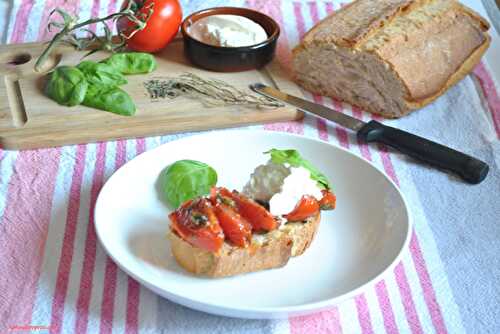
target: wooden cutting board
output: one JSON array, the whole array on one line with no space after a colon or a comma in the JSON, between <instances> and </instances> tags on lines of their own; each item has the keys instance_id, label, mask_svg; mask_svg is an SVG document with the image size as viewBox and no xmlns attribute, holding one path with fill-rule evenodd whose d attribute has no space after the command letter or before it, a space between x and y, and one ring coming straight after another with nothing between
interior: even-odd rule
<instances>
[{"instance_id":1,"label":"wooden cutting board","mask_svg":"<svg viewBox=\"0 0 500 334\"><path fill-rule=\"evenodd\" d=\"M152 100L144 87L144 82L153 78L170 77L190 72L203 77L223 80L240 89L249 91L248 84L261 82L296 95L301 95L299 89L292 83L276 61L259 70L234 73L220 73L207 71L196 68L187 61L183 55L182 39L176 39L160 53L155 55L158 65L155 71L146 75L127 75L128 84L121 87L130 94L137 107L135 116L122 116L82 106L69 107L61 106L45 96L43 90L47 74L34 72L34 64L45 45L35 43L0 46L0 146L4 149L24 149L45 147L165 134L171 133L231 127L260 123L299 119L303 114L292 108L263 109L243 107L205 107L198 101L182 98ZM84 52L76 52L70 47L63 46L56 48L43 70L47 71L58 65L75 65L79 63ZM104 53L97 53L88 59L99 60L110 56Z\"/></svg>"}]
</instances>

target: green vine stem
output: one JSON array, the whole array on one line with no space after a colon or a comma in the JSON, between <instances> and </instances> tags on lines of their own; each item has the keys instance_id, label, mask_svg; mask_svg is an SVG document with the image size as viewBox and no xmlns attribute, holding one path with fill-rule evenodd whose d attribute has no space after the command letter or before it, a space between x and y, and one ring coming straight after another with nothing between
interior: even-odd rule
<instances>
[{"instance_id":1,"label":"green vine stem","mask_svg":"<svg viewBox=\"0 0 500 334\"><path fill-rule=\"evenodd\" d=\"M139 31L145 28L148 20L151 16L153 12L153 3L141 11L142 3L131 0L125 8L120 11L101 18L91 18L77 24L78 18L69 14L61 9L57 8L52 11L49 17L52 17L53 13L58 13L62 17L63 22L50 21L48 25L49 32L52 26L62 29L54 35L54 36L37 60L35 64L35 71L40 72L52 51L59 44L63 42L72 45L78 50L83 50L96 43L96 49L88 53L87 55L99 50L108 50L113 52L119 50L126 44L126 40L130 38ZM123 32L119 32L119 43L115 42L109 28L105 22L112 20L114 22L121 18L125 18L134 23L135 27L128 35ZM83 27L99 23L103 23L106 35L105 38L99 38L95 33ZM81 29L91 33L92 38L77 38L75 32Z\"/></svg>"}]
</instances>

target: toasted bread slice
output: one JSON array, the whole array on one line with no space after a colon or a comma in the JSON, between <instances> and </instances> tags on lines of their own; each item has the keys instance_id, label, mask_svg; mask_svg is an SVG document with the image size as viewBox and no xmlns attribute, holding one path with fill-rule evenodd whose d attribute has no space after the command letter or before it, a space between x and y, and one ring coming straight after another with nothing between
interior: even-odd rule
<instances>
[{"instance_id":1,"label":"toasted bread slice","mask_svg":"<svg viewBox=\"0 0 500 334\"><path fill-rule=\"evenodd\" d=\"M280 267L286 265L290 257L301 255L310 245L318 228L320 220L320 213L305 222L287 223L281 228L262 235L254 234L251 245L246 248L240 248L226 242L218 253L210 252L193 246L182 239L175 232L170 231L169 236L172 252L177 261L184 269L197 275L202 275L215 278L230 276L251 272Z\"/></svg>"}]
</instances>

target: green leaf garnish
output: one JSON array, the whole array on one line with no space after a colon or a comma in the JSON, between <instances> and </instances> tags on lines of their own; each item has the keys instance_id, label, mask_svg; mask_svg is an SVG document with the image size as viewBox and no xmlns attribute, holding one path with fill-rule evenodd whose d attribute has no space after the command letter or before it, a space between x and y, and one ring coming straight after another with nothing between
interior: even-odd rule
<instances>
[{"instance_id":1,"label":"green leaf garnish","mask_svg":"<svg viewBox=\"0 0 500 334\"><path fill-rule=\"evenodd\" d=\"M207 195L212 187L217 183L217 173L212 167L202 162L191 160L180 160L165 168L161 174L162 187L164 195L169 204L176 208L186 201L200 196Z\"/></svg>"},{"instance_id":2,"label":"green leaf garnish","mask_svg":"<svg viewBox=\"0 0 500 334\"><path fill-rule=\"evenodd\" d=\"M312 179L318 182L318 186L322 189L330 189L330 185L327 177L323 174L315 167L308 161L301 157L298 151L293 149L285 150L272 149L263 153L271 155L271 160L273 163L280 164L288 163L293 167L302 167L306 169L310 172Z\"/></svg>"}]
</instances>

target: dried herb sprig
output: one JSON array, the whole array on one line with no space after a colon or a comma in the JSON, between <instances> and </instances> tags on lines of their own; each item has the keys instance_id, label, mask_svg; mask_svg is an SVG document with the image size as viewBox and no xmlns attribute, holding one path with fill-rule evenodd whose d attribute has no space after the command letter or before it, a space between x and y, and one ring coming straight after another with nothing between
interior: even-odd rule
<instances>
[{"instance_id":1,"label":"dried herb sprig","mask_svg":"<svg viewBox=\"0 0 500 334\"><path fill-rule=\"evenodd\" d=\"M263 96L255 96L238 89L225 81L214 79L206 79L192 73L186 73L176 77L159 77L146 81L144 85L151 99L156 100L162 98L168 98L172 99L181 96L201 101L206 107L236 106L235 105L241 106L263 108L263 107L274 108L283 107L284 105L277 101Z\"/></svg>"},{"instance_id":2,"label":"dried herb sprig","mask_svg":"<svg viewBox=\"0 0 500 334\"><path fill-rule=\"evenodd\" d=\"M78 22L79 18L70 14L64 10L59 8L54 9L50 14L49 18L52 18L56 13L62 18L62 22L53 20L50 21L47 28L50 32L53 28L59 29L38 59L35 65L35 70L40 71L44 63L55 46L60 43L64 43L72 45L78 50L84 50L91 46L94 48L84 56L87 56L99 50L107 50L113 52L121 51L126 45L126 41L139 31L144 29L153 12L153 4L149 5L141 10L143 5L141 0L136 1L130 0L125 8L117 12L101 18L91 18L82 22ZM109 21L114 23L121 18L127 19L133 23L133 28L128 33L120 32L117 40L113 39L112 33L107 23ZM103 37L99 37L92 31L84 27L99 23L103 24L105 34ZM77 38L77 31L85 31L90 33L90 38Z\"/></svg>"}]
</instances>

